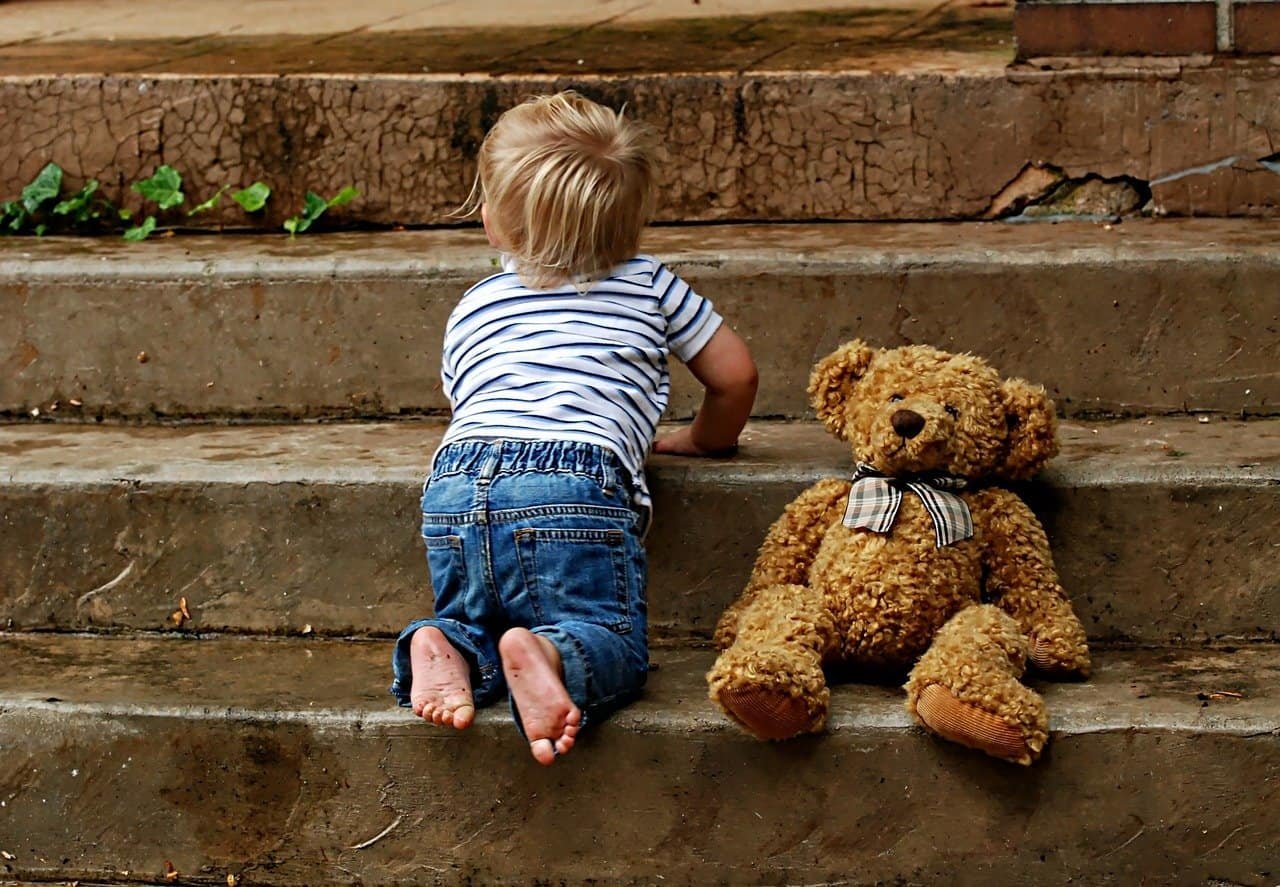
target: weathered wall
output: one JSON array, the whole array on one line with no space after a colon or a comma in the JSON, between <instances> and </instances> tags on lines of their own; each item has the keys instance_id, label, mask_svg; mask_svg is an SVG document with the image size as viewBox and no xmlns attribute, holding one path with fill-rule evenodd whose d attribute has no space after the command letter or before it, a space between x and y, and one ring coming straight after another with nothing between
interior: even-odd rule
<instances>
[{"instance_id":1,"label":"weathered wall","mask_svg":"<svg viewBox=\"0 0 1280 887\"><path fill-rule=\"evenodd\" d=\"M1127 175L1153 183L1155 208L1167 213L1273 215L1280 206L1280 177L1258 161L1271 157L1280 131L1280 65L1264 61L1242 66L1079 69L1063 71L989 69L970 74L917 73L704 75L580 78L425 76L0 78L0 123L9 147L0 161L0 194L13 195L50 159L62 164L74 180L97 176L112 197L128 196L127 185L165 161L185 172L189 193L201 199L226 182L239 185L263 178L277 190L263 223L274 225L297 209L307 188L330 194L351 183L364 195L344 218L379 224L445 223L468 192L478 143L499 112L527 94L570 85L613 104L624 103L656 128L663 153L660 176L664 219L951 219L979 217L997 193L1030 162L1051 162L1073 174ZM244 221L237 207L207 223ZM1186 171L1225 161L1224 167L1195 175Z\"/></svg>"}]
</instances>

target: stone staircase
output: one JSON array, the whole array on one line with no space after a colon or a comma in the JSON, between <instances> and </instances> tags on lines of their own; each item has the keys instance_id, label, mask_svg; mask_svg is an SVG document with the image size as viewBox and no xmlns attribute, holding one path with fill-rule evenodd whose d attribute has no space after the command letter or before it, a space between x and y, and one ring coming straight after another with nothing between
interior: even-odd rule
<instances>
[{"instance_id":1,"label":"stone staircase","mask_svg":"<svg viewBox=\"0 0 1280 887\"><path fill-rule=\"evenodd\" d=\"M1280 238L1280 178L1270 169L1279 67L1265 59L1228 66L1197 60L1017 64L991 28L1009 13L977 4L940 16L916 12L689 26L682 56L624 53L576 70L561 35L545 34L475 74L468 44L437 37L430 74L409 68L426 36L297 38L283 51L259 36L0 46L0 114L14 148L0 160L0 197L51 159L116 191L164 159L181 165L193 189L269 174L285 206L321 176L364 192L335 219L366 229L290 239L258 232L150 240L0 238L0 736L0 882L271 884L1279 884L1280 872ZM493 267L484 239L472 229L386 230L439 224L465 192L475 143L495 114L522 93L570 84L631 105L664 137L666 221L646 243L712 299L750 343L763 372L756 414L733 460L651 459L658 519L649 539L654 672L644 698L587 735L573 753L546 770L530 760L504 708L487 709L465 736L423 726L388 697L390 638L432 600L417 530L418 490L445 421L437 371L443 322L461 290ZM1063 414L1063 454L1023 493L1046 524L1064 583L1097 651L1089 682L1044 685L1054 737L1042 762L1019 769L933 739L911 725L897 687L847 684L834 692L829 732L780 745L756 742L734 729L705 698L711 627L744 583L764 530L801 488L850 469L848 453L810 420L802 390L812 362L849 337L969 350L1048 387ZM1048 165L1079 181L1121 178L1148 194L1152 210L1211 217L1049 225L978 221L1024 202L1021 174ZM680 370L668 419L688 419L698 391ZM637 46L661 28L626 24Z\"/></svg>"},{"instance_id":2,"label":"stone staircase","mask_svg":"<svg viewBox=\"0 0 1280 887\"><path fill-rule=\"evenodd\" d=\"M40 353L2 389L10 415L41 409L40 419L0 426L6 674L0 680L1 844L14 877L158 880L170 861L186 880L217 882L229 871L249 883L525 882L682 883L1205 881L1263 884L1273 877L1280 752L1280 544L1280 419L1275 418L1276 268L1266 243L1269 223L1213 221L1043 227L826 226L815 229L745 229L662 229L654 237L749 337L766 370L761 412L733 461L651 460L659 519L651 537L651 613L659 668L644 700L592 734L575 753L545 772L526 758L505 710L486 711L473 733L458 738L417 723L385 696L390 635L430 603L416 528L417 489L443 426L435 383L440 319L457 288L486 264L472 233L336 235L281 249L280 241L180 238L126 250L111 243L2 241L6 324ZM774 747L740 736L705 700L706 640L718 614L742 586L765 528L802 487L850 468L843 447L802 416L799 388L811 357L856 330L888 343L918 338L982 350L1053 387L1067 413L1062 457L1025 493L1046 522L1065 583L1099 653L1097 675L1085 684L1047 686L1055 733L1048 758L1027 772L940 743L911 727L895 687L846 686L836 694L830 734ZM685 383L674 414L693 403Z\"/></svg>"}]
</instances>

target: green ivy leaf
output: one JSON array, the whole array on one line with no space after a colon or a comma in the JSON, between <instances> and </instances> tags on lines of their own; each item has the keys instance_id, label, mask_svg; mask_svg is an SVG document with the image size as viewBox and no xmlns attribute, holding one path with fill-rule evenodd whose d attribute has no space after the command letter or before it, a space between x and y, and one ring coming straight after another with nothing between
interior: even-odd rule
<instances>
[{"instance_id":1,"label":"green ivy leaf","mask_svg":"<svg viewBox=\"0 0 1280 887\"><path fill-rule=\"evenodd\" d=\"M308 191L305 196L302 216L309 224L319 218L325 212L329 205L327 201L322 197L314 192Z\"/></svg>"},{"instance_id":2,"label":"green ivy leaf","mask_svg":"<svg viewBox=\"0 0 1280 887\"><path fill-rule=\"evenodd\" d=\"M27 213L34 213L47 201L57 197L60 190L63 173L62 169L56 164L51 162L45 166L32 182L22 189L21 198L24 207Z\"/></svg>"},{"instance_id":3,"label":"green ivy leaf","mask_svg":"<svg viewBox=\"0 0 1280 887\"><path fill-rule=\"evenodd\" d=\"M349 186L344 188L336 195L327 201L327 208L334 208L342 206L349 203L359 195L358 190L353 187Z\"/></svg>"},{"instance_id":4,"label":"green ivy leaf","mask_svg":"<svg viewBox=\"0 0 1280 887\"><path fill-rule=\"evenodd\" d=\"M34 229L34 233L36 237L42 237L47 230L47 224L42 222L36 225Z\"/></svg>"},{"instance_id":5,"label":"green ivy leaf","mask_svg":"<svg viewBox=\"0 0 1280 887\"><path fill-rule=\"evenodd\" d=\"M166 210L182 204L185 200L185 196L181 190L182 182L180 174L173 168L167 164L159 167L151 177L137 182L132 186L134 191L157 204L161 210Z\"/></svg>"},{"instance_id":6,"label":"green ivy leaf","mask_svg":"<svg viewBox=\"0 0 1280 887\"><path fill-rule=\"evenodd\" d=\"M209 211L217 207L223 194L231 187L228 185L224 185L211 197L188 211L187 216L190 217L205 212Z\"/></svg>"},{"instance_id":7,"label":"green ivy leaf","mask_svg":"<svg viewBox=\"0 0 1280 887\"><path fill-rule=\"evenodd\" d=\"M99 188L99 183L96 179L92 179L79 191L66 199L59 202L53 209L53 214L60 216L70 216L74 222L81 223L97 218L100 214L92 203L92 198Z\"/></svg>"},{"instance_id":8,"label":"green ivy leaf","mask_svg":"<svg viewBox=\"0 0 1280 887\"><path fill-rule=\"evenodd\" d=\"M325 199L314 192L307 191L304 200L304 206L301 213L285 221L284 228L292 235L304 232L325 212L329 205Z\"/></svg>"},{"instance_id":9,"label":"green ivy leaf","mask_svg":"<svg viewBox=\"0 0 1280 887\"><path fill-rule=\"evenodd\" d=\"M17 201L7 201L0 205L0 226L7 231L19 232L28 215L22 203Z\"/></svg>"},{"instance_id":10,"label":"green ivy leaf","mask_svg":"<svg viewBox=\"0 0 1280 887\"><path fill-rule=\"evenodd\" d=\"M330 208L344 205L357 197L359 192L353 187L348 186L328 200L311 191L306 192L303 210L299 215L292 217L284 222L284 229L292 235L306 231Z\"/></svg>"},{"instance_id":11,"label":"green ivy leaf","mask_svg":"<svg viewBox=\"0 0 1280 887\"><path fill-rule=\"evenodd\" d=\"M141 225L130 228L124 232L123 239L130 242L138 242L146 239L156 229L156 220L155 216L147 216Z\"/></svg>"},{"instance_id":12,"label":"green ivy leaf","mask_svg":"<svg viewBox=\"0 0 1280 887\"><path fill-rule=\"evenodd\" d=\"M247 212L258 212L264 207L271 192L270 187L260 181L255 181L253 184L242 190L233 193L232 198Z\"/></svg>"}]
</instances>

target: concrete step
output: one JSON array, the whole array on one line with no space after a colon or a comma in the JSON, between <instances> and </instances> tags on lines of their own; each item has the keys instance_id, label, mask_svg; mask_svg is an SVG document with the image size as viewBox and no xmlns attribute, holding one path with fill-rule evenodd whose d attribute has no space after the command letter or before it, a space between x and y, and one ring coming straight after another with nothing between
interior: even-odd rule
<instances>
[{"instance_id":1,"label":"concrete step","mask_svg":"<svg viewBox=\"0 0 1280 887\"><path fill-rule=\"evenodd\" d=\"M910 724L897 688L849 684L835 689L829 733L784 744L765 744L739 734L705 699L710 652L662 650L644 699L584 736L572 753L545 770L530 760L504 706L484 711L467 735L422 725L386 697L388 643L245 639L147 639L9 635L1 638L0 723L1 846L10 878L162 879L167 860L188 881L221 885L229 872L247 884L458 883L763 884L833 882L924 884L1060 883L1273 884L1280 865L1274 838L1280 828L1280 649L1269 644L1227 651L1117 652L1098 656L1096 677L1084 684L1043 684L1053 733L1046 758L1027 771L928 737Z\"/></svg>"},{"instance_id":2,"label":"concrete step","mask_svg":"<svg viewBox=\"0 0 1280 887\"><path fill-rule=\"evenodd\" d=\"M269 7L226 5L211 10L188 0L130 0L127 15L116 4L79 0L11 1L7 10L0 75L135 73L246 75L521 73L589 74L806 70L836 71L890 63L943 65L960 61L1008 62L1013 56L1013 2L958 0L942 10L926 0L660 0L533 0L515 7L507 0L446 0L425 5L407 0L370 0L358 7L332 0L278 0Z\"/></svg>"},{"instance_id":3,"label":"concrete step","mask_svg":"<svg viewBox=\"0 0 1280 887\"><path fill-rule=\"evenodd\" d=\"M1239 220L1194 220L1095 225L807 225L655 228L645 242L710 297L750 342L763 373L757 415L795 417L807 412L804 389L813 362L854 335L882 345L923 342L984 355L1004 372L1045 383L1066 415L1167 413L1188 410L1261 415L1280 414L1280 223ZM440 339L448 314L465 288L493 270L494 255L480 233L456 230L329 236L286 241L283 237L177 238L131 246L116 239L0 239L0 412L25 419L35 409L45 418L375 417L443 412L448 406L438 387ZM697 386L679 369L670 414L687 418L697 404Z\"/></svg>"},{"instance_id":4,"label":"concrete step","mask_svg":"<svg viewBox=\"0 0 1280 887\"><path fill-rule=\"evenodd\" d=\"M418 528L419 489L443 426L438 421L375 424L150 428L25 425L0 426L0 527L0 620L20 629L165 629L184 597L192 619L186 628L206 631L344 634L392 634L431 605ZM1098 425L1065 424L1063 453L1024 495L1044 519L1065 586L1094 641L1148 643L1275 640L1280 619L1280 419L1242 422L1153 419ZM651 534L650 616L656 637L666 641L707 639L719 615L742 589L766 529L800 490L822 477L848 475L849 453L815 424L763 422L749 425L738 457L723 461L654 457L648 467L658 515Z\"/></svg>"},{"instance_id":5,"label":"concrete step","mask_svg":"<svg viewBox=\"0 0 1280 887\"><path fill-rule=\"evenodd\" d=\"M887 57L855 44L851 55L830 60L820 47L841 44L820 28L818 40L782 42L772 71L747 54L712 51L712 71L691 65L686 51L658 71L626 63L627 50L608 46L590 60L578 54L576 32L556 48L561 58L533 68L553 73L474 73L484 66L460 65L463 73L350 73L351 65L316 73L239 75L231 65L211 73L167 73L144 62L134 74L62 74L61 53L0 78L0 109L9 149L0 160L0 197L11 199L51 160L64 167L71 188L97 178L103 196L139 211L142 200L129 186L167 162L184 174L185 193L203 201L224 185L242 187L260 179L275 192L265 211L249 219L229 200L217 211L191 218L175 212L166 224L275 227L302 207L307 189L330 195L354 185L361 199L326 217L326 224L419 225L450 223L471 188L477 146L500 113L526 96L570 87L631 112L654 127L661 148L657 175L662 219L683 221L844 220L961 220L983 218L1035 164L1052 164L1078 183L1125 177L1156 214L1275 216L1280 208L1275 145L1280 141L1280 64L1270 58L1220 65L1204 58L1010 66L1009 46L963 53L896 51ZM423 59L410 48L401 56L419 68ZM204 55L195 37L189 54Z\"/></svg>"}]
</instances>

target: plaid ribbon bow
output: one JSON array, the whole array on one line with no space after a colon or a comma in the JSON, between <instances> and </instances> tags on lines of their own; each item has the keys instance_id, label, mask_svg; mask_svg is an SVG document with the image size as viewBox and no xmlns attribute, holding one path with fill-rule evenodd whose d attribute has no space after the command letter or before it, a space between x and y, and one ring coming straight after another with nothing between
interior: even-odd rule
<instances>
[{"instance_id":1,"label":"plaid ribbon bow","mask_svg":"<svg viewBox=\"0 0 1280 887\"><path fill-rule=\"evenodd\" d=\"M922 501L933 522L937 548L973 537L974 533L972 518L967 504L952 492L965 489L968 483L963 478L944 476L907 480L890 477L864 463L859 463L852 480L852 487L843 521L844 525L851 528L865 528L877 533L887 533L896 520L902 503L904 488L916 494Z\"/></svg>"}]
</instances>

